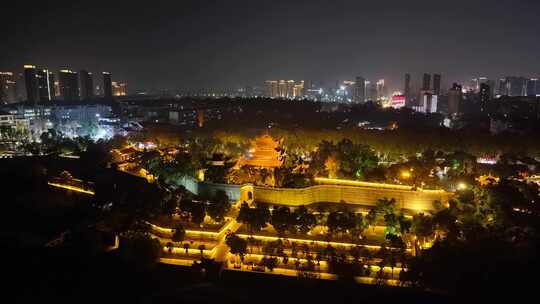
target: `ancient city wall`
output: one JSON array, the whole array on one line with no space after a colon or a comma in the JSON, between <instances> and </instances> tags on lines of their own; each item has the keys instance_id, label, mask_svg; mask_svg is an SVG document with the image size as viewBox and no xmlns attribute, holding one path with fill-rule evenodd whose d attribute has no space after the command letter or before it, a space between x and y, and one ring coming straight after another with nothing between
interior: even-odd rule
<instances>
[{"instance_id":1,"label":"ancient city wall","mask_svg":"<svg viewBox=\"0 0 540 304\"><path fill-rule=\"evenodd\" d=\"M296 205L306 205L318 202L339 203L343 201L349 204L354 204L370 206L374 205L378 199L387 198L389 199L394 198L400 208L418 211L427 211L433 209L432 204L434 200L439 200L444 203L448 202L450 193L442 191L404 190L382 189L366 187L362 187L335 185L319 185L301 189L293 189L254 187L254 199L258 201L273 204Z\"/></svg>"},{"instance_id":2,"label":"ancient city wall","mask_svg":"<svg viewBox=\"0 0 540 304\"><path fill-rule=\"evenodd\" d=\"M409 190L387 189L372 187L347 186L343 185L318 185L300 189L260 187L248 185L243 186L239 185L217 184L197 181L195 178L188 177L179 180L179 184L182 184L186 189L195 194L206 196L213 196L216 191L221 190L225 191L232 202L240 200L247 200L252 198L256 201L272 204L280 204L293 206L306 205L319 202L338 203L344 202L350 204L355 204L367 206L374 206L378 199L387 198L389 199L394 198L400 208L408 209L414 211L428 211L433 209L432 203L436 200L446 203L451 195L451 193L439 190ZM251 198L249 194L251 191Z\"/></svg>"}]
</instances>

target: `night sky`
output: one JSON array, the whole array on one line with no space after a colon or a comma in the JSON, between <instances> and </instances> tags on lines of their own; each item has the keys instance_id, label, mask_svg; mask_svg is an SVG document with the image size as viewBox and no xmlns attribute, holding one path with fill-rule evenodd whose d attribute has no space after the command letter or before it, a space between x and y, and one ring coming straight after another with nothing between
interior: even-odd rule
<instances>
[{"instance_id":1,"label":"night sky","mask_svg":"<svg viewBox=\"0 0 540 304\"><path fill-rule=\"evenodd\" d=\"M393 88L401 87L404 72L413 73L415 82L421 77L414 74L423 72L442 73L444 83L467 80L474 76L498 77L508 75L540 76L540 0L463 0L337 1L279 1L275 0L169 1L89 1L37 1L32 7L14 2L31 3L35 1L2 1L0 6L3 22L0 38L0 70L20 71L23 64L29 63L55 70L66 67L76 70L85 69L95 72L106 70L113 73L113 79L127 81L130 89L220 87L237 87L245 85L261 85L265 79L305 79L332 85L338 80L354 79L357 74L372 79L385 78Z\"/></svg>"}]
</instances>

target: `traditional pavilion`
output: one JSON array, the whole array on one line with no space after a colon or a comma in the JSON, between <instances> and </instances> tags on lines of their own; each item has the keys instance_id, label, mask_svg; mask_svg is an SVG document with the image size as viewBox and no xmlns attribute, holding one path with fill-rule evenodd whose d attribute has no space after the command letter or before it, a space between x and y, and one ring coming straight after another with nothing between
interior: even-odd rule
<instances>
[{"instance_id":1,"label":"traditional pavilion","mask_svg":"<svg viewBox=\"0 0 540 304\"><path fill-rule=\"evenodd\" d=\"M262 168L271 169L279 167L283 164L283 154L279 141L274 140L270 135L266 134L258 137L251 141L250 148L246 154L239 159L235 167L239 168L246 165L258 168Z\"/></svg>"}]
</instances>

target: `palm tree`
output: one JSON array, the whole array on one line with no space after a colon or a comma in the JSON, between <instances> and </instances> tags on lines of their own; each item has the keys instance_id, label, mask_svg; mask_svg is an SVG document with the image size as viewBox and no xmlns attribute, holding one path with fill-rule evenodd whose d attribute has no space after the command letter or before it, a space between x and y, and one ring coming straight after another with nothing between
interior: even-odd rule
<instances>
[{"instance_id":1,"label":"palm tree","mask_svg":"<svg viewBox=\"0 0 540 304\"><path fill-rule=\"evenodd\" d=\"M203 258L203 252L206 248L204 244L202 244L198 246L198 248L200 251L201 258Z\"/></svg>"},{"instance_id":2,"label":"palm tree","mask_svg":"<svg viewBox=\"0 0 540 304\"><path fill-rule=\"evenodd\" d=\"M185 249L185 253L187 256L188 252L189 247L190 249L190 245L189 243L185 243L184 242L183 247Z\"/></svg>"}]
</instances>

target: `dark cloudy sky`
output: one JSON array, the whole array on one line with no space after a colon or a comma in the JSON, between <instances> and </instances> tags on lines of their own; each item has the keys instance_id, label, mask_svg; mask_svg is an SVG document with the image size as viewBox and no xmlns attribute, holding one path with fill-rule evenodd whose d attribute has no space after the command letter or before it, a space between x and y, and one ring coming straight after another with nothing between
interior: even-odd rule
<instances>
[{"instance_id":1,"label":"dark cloudy sky","mask_svg":"<svg viewBox=\"0 0 540 304\"><path fill-rule=\"evenodd\" d=\"M497 77L507 75L539 76L540 72L540 0L445 0L291 1L226 0L218 1L193 0L101 1L58 1L38 1L32 6L27 4L35 1L0 1L0 11L3 19L0 37L0 70L18 70L26 63L57 69L64 67L94 71L111 70L114 79L127 81L132 89L257 85L268 79L299 79L323 81L329 84L361 75L369 79L386 78L393 87L401 86L402 73L441 72L445 82L466 80L475 75Z\"/></svg>"}]
</instances>

